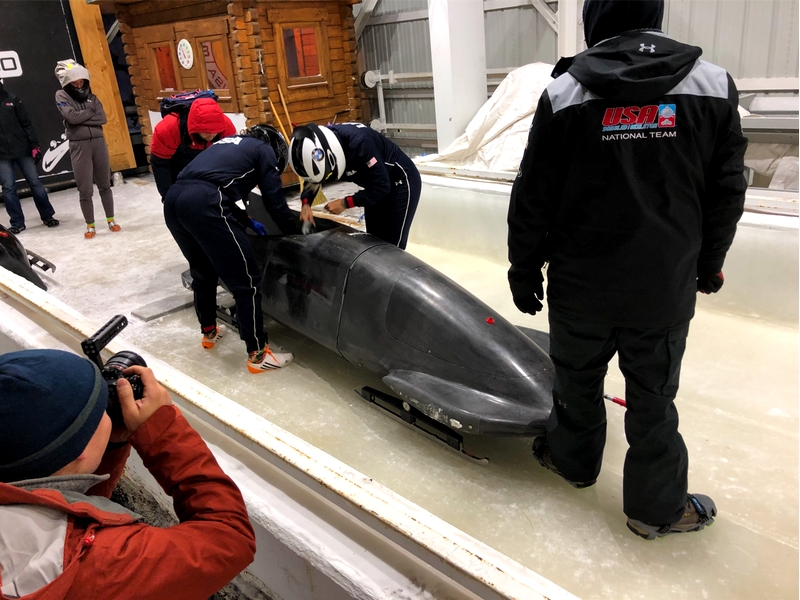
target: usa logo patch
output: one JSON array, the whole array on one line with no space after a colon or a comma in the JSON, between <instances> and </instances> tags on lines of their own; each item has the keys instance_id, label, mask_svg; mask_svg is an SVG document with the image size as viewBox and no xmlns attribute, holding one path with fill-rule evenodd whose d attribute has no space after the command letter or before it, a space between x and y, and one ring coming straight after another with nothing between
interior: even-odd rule
<instances>
[{"instance_id":1,"label":"usa logo patch","mask_svg":"<svg viewBox=\"0 0 800 600\"><path fill-rule=\"evenodd\" d=\"M662 104L658 105L615 107L606 109L602 121L602 132L637 130L648 130L664 128L674 128L676 124L676 104Z\"/></svg>"},{"instance_id":2,"label":"usa logo patch","mask_svg":"<svg viewBox=\"0 0 800 600\"><path fill-rule=\"evenodd\" d=\"M658 127L663 128L670 128L675 127L675 122L676 104L663 104L658 106Z\"/></svg>"}]
</instances>

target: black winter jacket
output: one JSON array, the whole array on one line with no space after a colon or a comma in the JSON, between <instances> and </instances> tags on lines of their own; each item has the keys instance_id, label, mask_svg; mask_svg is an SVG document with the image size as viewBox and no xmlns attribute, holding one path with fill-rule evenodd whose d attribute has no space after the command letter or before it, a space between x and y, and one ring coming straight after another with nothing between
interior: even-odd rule
<instances>
[{"instance_id":1,"label":"black winter jacket","mask_svg":"<svg viewBox=\"0 0 800 600\"><path fill-rule=\"evenodd\" d=\"M738 113L738 94L732 79L722 68L698 59L702 51L657 33L639 31L616 36L556 66L569 69L549 85L539 101L518 175L512 190L509 212L509 281L515 298L531 294L541 280L541 267L549 261L547 298L550 308L579 320L618 326L669 326L688 321L694 314L697 275L719 273L742 214L746 184L743 174L743 157L746 147Z\"/></svg>"},{"instance_id":2,"label":"black winter jacket","mask_svg":"<svg viewBox=\"0 0 800 600\"><path fill-rule=\"evenodd\" d=\"M38 139L22 102L18 97L0 88L0 159L14 159L26 156L30 157L32 149L39 146Z\"/></svg>"}]
</instances>

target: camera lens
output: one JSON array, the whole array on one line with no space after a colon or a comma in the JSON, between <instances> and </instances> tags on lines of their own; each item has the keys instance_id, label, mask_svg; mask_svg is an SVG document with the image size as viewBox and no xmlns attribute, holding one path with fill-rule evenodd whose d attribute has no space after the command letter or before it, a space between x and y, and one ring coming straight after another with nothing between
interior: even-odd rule
<instances>
[{"instance_id":1,"label":"camera lens","mask_svg":"<svg viewBox=\"0 0 800 600\"><path fill-rule=\"evenodd\" d=\"M103 367L101 374L107 383L108 391L108 400L107 411L112 421L116 425L124 426L124 419L123 419L116 388L116 381L121 378L126 378L131 385L135 399L141 399L143 395L143 385L139 375L124 376L122 371L131 366L147 366L143 358L134 352L130 351L121 351L114 355Z\"/></svg>"},{"instance_id":2,"label":"camera lens","mask_svg":"<svg viewBox=\"0 0 800 600\"><path fill-rule=\"evenodd\" d=\"M147 367L146 363L142 357L136 353L131 351L122 351L117 353L104 365L104 369L114 369L120 371L132 366L140 366Z\"/></svg>"}]
</instances>

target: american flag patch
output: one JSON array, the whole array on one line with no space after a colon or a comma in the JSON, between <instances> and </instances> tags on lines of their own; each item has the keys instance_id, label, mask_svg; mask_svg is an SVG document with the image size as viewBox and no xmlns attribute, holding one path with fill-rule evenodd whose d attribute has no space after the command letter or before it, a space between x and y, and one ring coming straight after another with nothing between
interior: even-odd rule
<instances>
[{"instance_id":1,"label":"american flag patch","mask_svg":"<svg viewBox=\"0 0 800 600\"><path fill-rule=\"evenodd\" d=\"M374 157L372 157L367 163L368 168L370 168L377 164L377 159Z\"/></svg>"}]
</instances>

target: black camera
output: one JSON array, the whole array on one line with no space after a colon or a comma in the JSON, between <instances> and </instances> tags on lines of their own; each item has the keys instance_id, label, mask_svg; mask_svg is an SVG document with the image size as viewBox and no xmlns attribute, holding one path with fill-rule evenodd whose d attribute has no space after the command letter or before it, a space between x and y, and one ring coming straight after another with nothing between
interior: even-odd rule
<instances>
[{"instance_id":1,"label":"black camera","mask_svg":"<svg viewBox=\"0 0 800 600\"><path fill-rule=\"evenodd\" d=\"M144 394L144 386L139 375L124 375L122 371L134 365L146 367L146 363L142 357L131 351L121 351L112 356L104 365L99 354L115 336L127 326L128 322L124 315L116 315L99 330L95 334L81 342L81 346L86 356L98 366L104 379L107 383L108 393L107 411L114 425L125 427L116 387L117 380L121 378L126 379L131 385L135 399L141 399Z\"/></svg>"}]
</instances>

